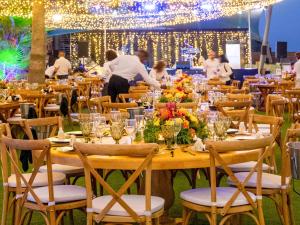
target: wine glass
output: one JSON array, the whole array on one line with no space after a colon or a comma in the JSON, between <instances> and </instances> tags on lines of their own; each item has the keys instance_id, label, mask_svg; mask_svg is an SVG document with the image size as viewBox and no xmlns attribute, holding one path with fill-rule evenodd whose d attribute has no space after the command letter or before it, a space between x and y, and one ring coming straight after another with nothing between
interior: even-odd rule
<instances>
[{"instance_id":1,"label":"wine glass","mask_svg":"<svg viewBox=\"0 0 300 225\"><path fill-rule=\"evenodd\" d=\"M214 126L215 133L217 136L219 140L223 140L224 135L225 137L226 127L223 120L222 119L218 119L220 120L215 121Z\"/></svg>"},{"instance_id":2,"label":"wine glass","mask_svg":"<svg viewBox=\"0 0 300 225\"><path fill-rule=\"evenodd\" d=\"M137 136L136 139L141 139L143 138L143 132L145 127L145 123L144 116L142 115L135 115L135 117L137 125L137 132L138 134L136 135L139 135L139 138Z\"/></svg>"},{"instance_id":3,"label":"wine glass","mask_svg":"<svg viewBox=\"0 0 300 225\"><path fill-rule=\"evenodd\" d=\"M178 142L177 137L180 132L182 128L182 123L181 119L177 118L175 118L174 120L173 118L174 126L174 137L175 143L174 147L176 148L178 147L177 140Z\"/></svg>"},{"instance_id":4,"label":"wine glass","mask_svg":"<svg viewBox=\"0 0 300 225\"><path fill-rule=\"evenodd\" d=\"M136 132L137 128L137 123L136 119L126 119L125 122L125 127L126 133L130 136L131 142L131 143L133 142L133 138Z\"/></svg>"},{"instance_id":5,"label":"wine glass","mask_svg":"<svg viewBox=\"0 0 300 225\"><path fill-rule=\"evenodd\" d=\"M119 142L123 135L123 132L124 126L122 122L112 122L111 126L110 127L111 134L113 139L114 139L116 144L119 144Z\"/></svg>"},{"instance_id":6,"label":"wine glass","mask_svg":"<svg viewBox=\"0 0 300 225\"><path fill-rule=\"evenodd\" d=\"M164 138L166 142L167 146L166 150L174 150L174 147L172 146L172 142L174 138L174 125L162 125L161 127L162 135Z\"/></svg>"},{"instance_id":7,"label":"wine glass","mask_svg":"<svg viewBox=\"0 0 300 225\"><path fill-rule=\"evenodd\" d=\"M111 111L110 116L111 114L111 119L112 123L115 122L121 122L122 120L122 115L120 111Z\"/></svg>"},{"instance_id":8,"label":"wine glass","mask_svg":"<svg viewBox=\"0 0 300 225\"><path fill-rule=\"evenodd\" d=\"M98 123L97 124L95 132L96 133L96 137L99 138L100 143L102 143L102 141L104 134L106 130L109 130L109 126L106 123L106 118L101 116Z\"/></svg>"},{"instance_id":9,"label":"wine glass","mask_svg":"<svg viewBox=\"0 0 300 225\"><path fill-rule=\"evenodd\" d=\"M90 137L92 132L93 127L93 123L91 121L85 120L87 121L81 121L80 124L81 129L83 137L84 137L85 143L88 143L90 141Z\"/></svg>"}]
</instances>

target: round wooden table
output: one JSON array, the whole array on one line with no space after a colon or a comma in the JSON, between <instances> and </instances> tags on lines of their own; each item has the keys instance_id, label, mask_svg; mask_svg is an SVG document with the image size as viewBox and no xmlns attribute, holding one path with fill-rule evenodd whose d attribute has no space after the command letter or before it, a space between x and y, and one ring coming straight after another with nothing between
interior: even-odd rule
<instances>
[{"instance_id":1,"label":"round wooden table","mask_svg":"<svg viewBox=\"0 0 300 225\"><path fill-rule=\"evenodd\" d=\"M155 196L159 196L165 199L165 210L168 211L174 203L175 195L172 183L172 175L171 170L180 170L189 169L206 168L210 167L209 152L183 152L182 149L176 149L172 155L170 151L165 150L155 155L152 161L152 167L153 171L152 180L152 194ZM94 168L112 170L136 170L143 161L143 158L122 156L89 156L89 161ZM252 151L236 152L230 152L222 154L223 159L229 164L232 164L246 162L252 160L257 160L259 151L253 150ZM51 152L53 163L55 163L73 166L83 166L78 156L73 152L66 153L57 151L53 148Z\"/></svg>"}]
</instances>

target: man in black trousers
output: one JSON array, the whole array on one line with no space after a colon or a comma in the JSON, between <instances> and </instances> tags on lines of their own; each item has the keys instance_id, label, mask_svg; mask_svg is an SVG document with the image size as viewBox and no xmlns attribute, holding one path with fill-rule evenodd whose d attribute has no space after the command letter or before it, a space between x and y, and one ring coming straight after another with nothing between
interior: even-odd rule
<instances>
[{"instance_id":1,"label":"man in black trousers","mask_svg":"<svg viewBox=\"0 0 300 225\"><path fill-rule=\"evenodd\" d=\"M128 93L130 88L129 82L134 80L135 77L139 74L141 75L145 82L156 89L160 89L161 87L160 83L156 80L150 77L143 63L147 60L148 56L147 52L143 50L139 50L137 56L133 55L123 55L118 57L112 61L107 63L111 71L112 75L109 81L108 88L108 93L111 97L112 102L116 102L118 95L124 93Z\"/></svg>"}]
</instances>

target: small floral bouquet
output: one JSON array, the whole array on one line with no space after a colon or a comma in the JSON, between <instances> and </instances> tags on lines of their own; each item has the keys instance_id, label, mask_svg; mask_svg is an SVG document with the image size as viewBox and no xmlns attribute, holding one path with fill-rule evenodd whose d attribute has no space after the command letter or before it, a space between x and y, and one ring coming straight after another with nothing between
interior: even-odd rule
<instances>
[{"instance_id":1,"label":"small floral bouquet","mask_svg":"<svg viewBox=\"0 0 300 225\"><path fill-rule=\"evenodd\" d=\"M208 132L207 126L205 120L199 120L194 114L190 112L186 109L181 108L177 109L176 107L176 103L167 103L167 107L155 112L154 115L153 120L148 120L144 132L144 139L146 143L158 142L161 131L161 126L166 125L173 125L174 121L178 122L182 124L182 128L177 137L178 144L192 144L197 137L203 139L207 138Z\"/></svg>"}]
</instances>

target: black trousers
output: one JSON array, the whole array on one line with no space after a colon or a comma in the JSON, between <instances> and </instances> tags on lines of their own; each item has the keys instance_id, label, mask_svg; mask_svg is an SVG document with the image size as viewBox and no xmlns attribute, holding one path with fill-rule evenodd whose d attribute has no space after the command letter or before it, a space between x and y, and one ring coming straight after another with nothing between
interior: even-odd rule
<instances>
[{"instance_id":1,"label":"black trousers","mask_svg":"<svg viewBox=\"0 0 300 225\"><path fill-rule=\"evenodd\" d=\"M117 99L119 94L128 93L129 91L129 85L128 80L116 75L112 75L112 76L109 81L108 88L108 95L112 97L111 98L112 102L116 102Z\"/></svg>"}]
</instances>

